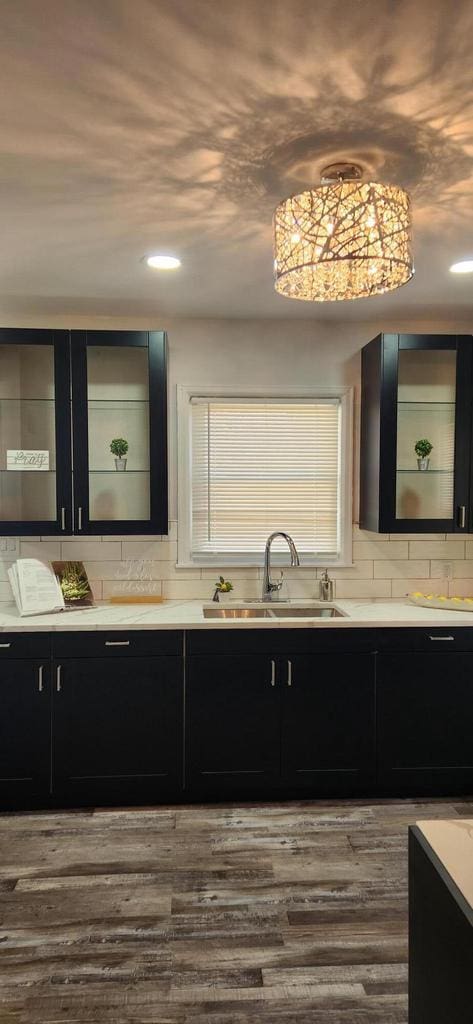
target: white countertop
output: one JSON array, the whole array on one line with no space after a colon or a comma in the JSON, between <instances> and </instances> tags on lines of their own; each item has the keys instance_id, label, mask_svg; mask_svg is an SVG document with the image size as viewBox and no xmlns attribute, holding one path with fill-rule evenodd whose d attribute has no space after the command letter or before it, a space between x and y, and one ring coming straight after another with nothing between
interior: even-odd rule
<instances>
[{"instance_id":1,"label":"white countertop","mask_svg":"<svg viewBox=\"0 0 473 1024\"><path fill-rule=\"evenodd\" d=\"M410 604L405 600L386 602L371 600L343 600L332 603L348 616L330 619L317 619L303 618L226 620L204 619L202 607L209 602L173 600L157 604L119 604L99 603L94 608L47 615L20 617L14 604L0 605L0 631L22 632L124 629L263 629L305 628L340 629L363 627L433 627L452 628L458 626L473 626L473 613L424 608ZM294 601L298 606L315 603L310 601ZM235 605L243 603L235 601Z\"/></svg>"},{"instance_id":2,"label":"white countertop","mask_svg":"<svg viewBox=\"0 0 473 1024\"><path fill-rule=\"evenodd\" d=\"M473 819L454 819L450 820L432 820L416 822L417 826L424 836L468 903L473 909Z\"/></svg>"}]
</instances>

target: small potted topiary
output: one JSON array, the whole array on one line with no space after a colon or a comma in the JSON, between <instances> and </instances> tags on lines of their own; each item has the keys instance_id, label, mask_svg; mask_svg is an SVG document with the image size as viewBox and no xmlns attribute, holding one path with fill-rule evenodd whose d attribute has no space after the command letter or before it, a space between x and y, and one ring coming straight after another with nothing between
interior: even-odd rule
<instances>
[{"instance_id":1,"label":"small potted topiary","mask_svg":"<svg viewBox=\"0 0 473 1024\"><path fill-rule=\"evenodd\" d=\"M110 448L111 453L116 456L115 459L115 467L117 471L126 471L127 460L125 457L128 451L129 446L127 441L122 438L116 438L111 441Z\"/></svg>"},{"instance_id":2,"label":"small potted topiary","mask_svg":"<svg viewBox=\"0 0 473 1024\"><path fill-rule=\"evenodd\" d=\"M233 584L229 580L225 580L221 575L215 585L215 589L213 597L213 602L218 602L223 599L226 599L230 593L233 589Z\"/></svg>"},{"instance_id":3,"label":"small potted topiary","mask_svg":"<svg viewBox=\"0 0 473 1024\"><path fill-rule=\"evenodd\" d=\"M433 448L432 444L429 440L424 438L417 441L415 445L415 451L418 458L417 459L418 470L423 471L428 471L430 460L429 456Z\"/></svg>"}]
</instances>

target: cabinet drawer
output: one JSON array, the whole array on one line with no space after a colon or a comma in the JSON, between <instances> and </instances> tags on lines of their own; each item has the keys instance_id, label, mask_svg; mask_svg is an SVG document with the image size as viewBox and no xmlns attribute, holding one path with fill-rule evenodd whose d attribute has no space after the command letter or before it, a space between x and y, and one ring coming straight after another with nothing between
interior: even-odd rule
<instances>
[{"instance_id":1,"label":"cabinet drawer","mask_svg":"<svg viewBox=\"0 0 473 1024\"><path fill-rule=\"evenodd\" d=\"M12 633L0 633L0 661L7 659L49 659L51 652L51 639L49 634L28 634L20 632Z\"/></svg>"},{"instance_id":2,"label":"cabinet drawer","mask_svg":"<svg viewBox=\"0 0 473 1024\"><path fill-rule=\"evenodd\" d=\"M123 631L111 630L105 631L62 633L53 636L53 656L57 659L65 658L110 657L129 657L163 655L183 655L183 633L175 630L133 630Z\"/></svg>"},{"instance_id":3,"label":"cabinet drawer","mask_svg":"<svg viewBox=\"0 0 473 1024\"><path fill-rule=\"evenodd\" d=\"M426 624L425 628L396 629L398 628L377 630L377 650L393 652L399 651L427 651L437 653L446 653L454 651L473 652L473 628L467 627L431 627Z\"/></svg>"}]
</instances>

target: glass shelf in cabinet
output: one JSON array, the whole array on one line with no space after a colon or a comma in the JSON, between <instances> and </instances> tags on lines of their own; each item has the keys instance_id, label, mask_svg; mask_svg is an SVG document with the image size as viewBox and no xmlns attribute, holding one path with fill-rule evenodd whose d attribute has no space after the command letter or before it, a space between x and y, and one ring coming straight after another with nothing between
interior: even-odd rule
<instances>
[{"instance_id":1,"label":"glass shelf in cabinet","mask_svg":"<svg viewBox=\"0 0 473 1024\"><path fill-rule=\"evenodd\" d=\"M411 469L405 469L401 468L396 470L397 473L404 473L415 474L420 477L428 477L429 475L436 474L453 475L454 471L453 469L432 469L421 471L415 468Z\"/></svg>"}]
</instances>

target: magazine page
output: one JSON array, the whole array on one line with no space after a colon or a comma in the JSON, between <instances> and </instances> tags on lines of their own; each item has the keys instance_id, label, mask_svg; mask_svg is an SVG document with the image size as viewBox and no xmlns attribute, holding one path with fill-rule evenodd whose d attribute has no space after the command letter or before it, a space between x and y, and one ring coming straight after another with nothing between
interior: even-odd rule
<instances>
[{"instance_id":1,"label":"magazine page","mask_svg":"<svg viewBox=\"0 0 473 1024\"><path fill-rule=\"evenodd\" d=\"M50 564L37 559L20 559L15 563L18 597L15 593L15 586L12 586L13 591L19 605L20 615L31 615L64 610L64 601L60 587Z\"/></svg>"},{"instance_id":2,"label":"magazine page","mask_svg":"<svg viewBox=\"0 0 473 1024\"><path fill-rule=\"evenodd\" d=\"M92 592L85 568L83 563L78 561L53 561L52 568L55 574L62 593L66 610L91 607L94 607L94 601Z\"/></svg>"}]
</instances>

